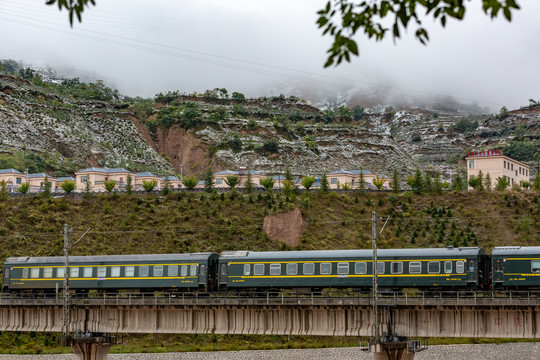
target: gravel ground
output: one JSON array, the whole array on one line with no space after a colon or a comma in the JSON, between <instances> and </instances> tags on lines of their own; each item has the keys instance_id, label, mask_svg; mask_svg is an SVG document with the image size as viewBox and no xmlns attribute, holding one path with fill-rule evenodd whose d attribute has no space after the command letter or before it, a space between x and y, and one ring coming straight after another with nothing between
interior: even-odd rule
<instances>
[{"instance_id":1,"label":"gravel ground","mask_svg":"<svg viewBox=\"0 0 540 360\"><path fill-rule=\"evenodd\" d=\"M267 359L294 360L298 359L321 360L326 359L353 360L373 359L373 356L356 348L333 348L329 349L287 350L255 351L221 352L187 353L136 354L109 354L109 360L236 360ZM415 360L453 360L457 359L492 360L507 360L511 359L528 360L536 360L540 358L540 342L538 343L518 343L496 344L460 345L432 346L427 350L419 353L415 356ZM73 355L0 355L0 360L73 360Z\"/></svg>"}]
</instances>

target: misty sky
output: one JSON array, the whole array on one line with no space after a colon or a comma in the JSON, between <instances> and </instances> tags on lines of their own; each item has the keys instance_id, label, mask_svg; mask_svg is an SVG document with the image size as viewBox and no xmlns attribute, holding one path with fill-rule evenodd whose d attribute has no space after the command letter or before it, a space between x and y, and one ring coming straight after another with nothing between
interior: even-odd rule
<instances>
[{"instance_id":1,"label":"misty sky","mask_svg":"<svg viewBox=\"0 0 540 360\"><path fill-rule=\"evenodd\" d=\"M481 12L481 1L469 1L465 22L449 21L446 30L426 19L431 40L426 47L415 41L412 30L395 44L390 37L382 43L357 36L361 56L335 69L322 69L331 39L322 35L316 24L316 11L324 6L326 0L97 0L96 6L84 11L82 23L70 28L66 12L59 13L57 6L46 6L43 0L0 0L0 58L20 60L37 65L65 66L93 74L124 94L147 97L169 90L192 92L218 87L243 92L248 96L293 94L300 88L303 94L314 92L330 94L356 89L386 88L395 92L404 91L420 100L436 94L453 96L461 101L478 103L497 111L504 105L511 109L528 104L528 98L540 99L540 21L540 1L518 1L523 10L515 12L512 24L502 18L491 20Z\"/></svg>"}]
</instances>

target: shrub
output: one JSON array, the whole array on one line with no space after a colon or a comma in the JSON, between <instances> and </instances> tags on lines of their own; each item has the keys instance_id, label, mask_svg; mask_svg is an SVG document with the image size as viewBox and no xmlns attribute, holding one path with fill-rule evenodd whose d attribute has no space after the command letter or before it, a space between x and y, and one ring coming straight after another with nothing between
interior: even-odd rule
<instances>
[{"instance_id":1,"label":"shrub","mask_svg":"<svg viewBox=\"0 0 540 360\"><path fill-rule=\"evenodd\" d=\"M142 185L144 189L148 194L154 190L154 189L157 185L157 181L155 180L143 180L142 183Z\"/></svg>"},{"instance_id":2,"label":"shrub","mask_svg":"<svg viewBox=\"0 0 540 360\"><path fill-rule=\"evenodd\" d=\"M504 191L509 185L510 183L507 177L503 176L504 177L497 177L496 179L497 181L496 190L500 191Z\"/></svg>"},{"instance_id":3,"label":"shrub","mask_svg":"<svg viewBox=\"0 0 540 360\"><path fill-rule=\"evenodd\" d=\"M7 198L8 192L7 188L7 184L5 180L1 180L3 181L0 181L0 201L5 201Z\"/></svg>"},{"instance_id":4,"label":"shrub","mask_svg":"<svg viewBox=\"0 0 540 360\"><path fill-rule=\"evenodd\" d=\"M316 180L315 177L309 176L307 176L302 178L302 184L306 190L310 190L308 189L313 185Z\"/></svg>"},{"instance_id":5,"label":"shrub","mask_svg":"<svg viewBox=\"0 0 540 360\"><path fill-rule=\"evenodd\" d=\"M194 188L198 183L198 179L192 176L188 176L190 177L184 177L182 178L182 182L185 187L190 190Z\"/></svg>"},{"instance_id":6,"label":"shrub","mask_svg":"<svg viewBox=\"0 0 540 360\"><path fill-rule=\"evenodd\" d=\"M114 189L116 185L116 181L112 180L105 180L104 183L105 188L108 193L111 193Z\"/></svg>"},{"instance_id":7,"label":"shrub","mask_svg":"<svg viewBox=\"0 0 540 360\"><path fill-rule=\"evenodd\" d=\"M273 187L275 183L274 179L271 177L267 177L265 178L260 180L261 185L268 191L269 191L274 188Z\"/></svg>"},{"instance_id":8,"label":"shrub","mask_svg":"<svg viewBox=\"0 0 540 360\"><path fill-rule=\"evenodd\" d=\"M45 197L50 197L51 193L52 183L48 180L48 176L45 176L45 178L42 189L43 189L42 195Z\"/></svg>"},{"instance_id":9,"label":"shrub","mask_svg":"<svg viewBox=\"0 0 540 360\"><path fill-rule=\"evenodd\" d=\"M232 189L234 189L236 185L238 185L240 181L238 176L236 175L230 175L232 176L227 176L224 180L227 185Z\"/></svg>"},{"instance_id":10,"label":"shrub","mask_svg":"<svg viewBox=\"0 0 540 360\"><path fill-rule=\"evenodd\" d=\"M29 191L30 185L29 183L23 183L19 186L18 190L20 193L25 194Z\"/></svg>"},{"instance_id":11,"label":"shrub","mask_svg":"<svg viewBox=\"0 0 540 360\"><path fill-rule=\"evenodd\" d=\"M126 180L126 184L125 188L126 192L128 195L132 195L133 193L133 189L132 182L133 180L131 176L129 175L128 175Z\"/></svg>"},{"instance_id":12,"label":"shrub","mask_svg":"<svg viewBox=\"0 0 540 360\"><path fill-rule=\"evenodd\" d=\"M76 183L75 182L70 180L66 180L61 184L61 188L67 193L65 194L70 194L75 188L76 187ZM25 185L24 183L23 185Z\"/></svg>"},{"instance_id":13,"label":"shrub","mask_svg":"<svg viewBox=\"0 0 540 360\"><path fill-rule=\"evenodd\" d=\"M474 120L474 121L464 118L459 120L450 128L454 131L461 133L467 133L472 132L478 128L479 124L477 120Z\"/></svg>"},{"instance_id":14,"label":"shrub","mask_svg":"<svg viewBox=\"0 0 540 360\"><path fill-rule=\"evenodd\" d=\"M379 175L376 175L376 177L373 181L373 185L379 190L383 190L382 189L384 183L384 179L380 178L379 179Z\"/></svg>"},{"instance_id":15,"label":"shrub","mask_svg":"<svg viewBox=\"0 0 540 360\"><path fill-rule=\"evenodd\" d=\"M537 153L537 145L530 141L513 141L506 145L503 149L503 154L510 157L520 161L532 161Z\"/></svg>"},{"instance_id":16,"label":"shrub","mask_svg":"<svg viewBox=\"0 0 540 360\"><path fill-rule=\"evenodd\" d=\"M244 101L245 99L245 95L242 93L237 92L233 92L232 95L232 99L239 101Z\"/></svg>"},{"instance_id":17,"label":"shrub","mask_svg":"<svg viewBox=\"0 0 540 360\"><path fill-rule=\"evenodd\" d=\"M279 144L277 140L275 139L271 139L264 142L262 148L266 151L270 153L277 153L279 149Z\"/></svg>"},{"instance_id":18,"label":"shrub","mask_svg":"<svg viewBox=\"0 0 540 360\"><path fill-rule=\"evenodd\" d=\"M421 141L421 137L420 134L415 132L415 133L412 134L411 139L412 142L419 142Z\"/></svg>"}]
</instances>

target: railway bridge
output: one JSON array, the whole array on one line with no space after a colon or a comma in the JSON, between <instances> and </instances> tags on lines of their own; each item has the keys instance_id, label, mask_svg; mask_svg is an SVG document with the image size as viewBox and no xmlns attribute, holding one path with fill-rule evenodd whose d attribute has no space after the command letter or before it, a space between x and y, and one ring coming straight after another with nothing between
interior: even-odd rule
<instances>
[{"instance_id":1,"label":"railway bridge","mask_svg":"<svg viewBox=\"0 0 540 360\"><path fill-rule=\"evenodd\" d=\"M173 294L169 293L135 294L89 294L70 297L70 316L69 331L74 332L113 333L199 333L356 336L367 337L371 335L373 323L372 304L373 299L368 293L350 292L331 292L303 295L287 292L258 294ZM475 292L459 293L427 292L405 293L381 292L378 301L379 308L392 310L394 332L407 337L461 337L540 338L540 294L525 292ZM63 323L63 299L58 295L20 295L0 294L0 331L61 332ZM382 311L383 323L387 323L390 311Z\"/></svg>"}]
</instances>

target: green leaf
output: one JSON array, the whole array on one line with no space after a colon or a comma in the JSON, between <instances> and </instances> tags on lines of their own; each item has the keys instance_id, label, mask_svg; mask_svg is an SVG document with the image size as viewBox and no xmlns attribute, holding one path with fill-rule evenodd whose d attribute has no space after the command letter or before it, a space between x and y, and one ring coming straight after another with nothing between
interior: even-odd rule
<instances>
[{"instance_id":1,"label":"green leaf","mask_svg":"<svg viewBox=\"0 0 540 360\"><path fill-rule=\"evenodd\" d=\"M511 18L511 12L509 8L507 7L503 9L503 11L504 15L508 21L509 21L513 20Z\"/></svg>"}]
</instances>

